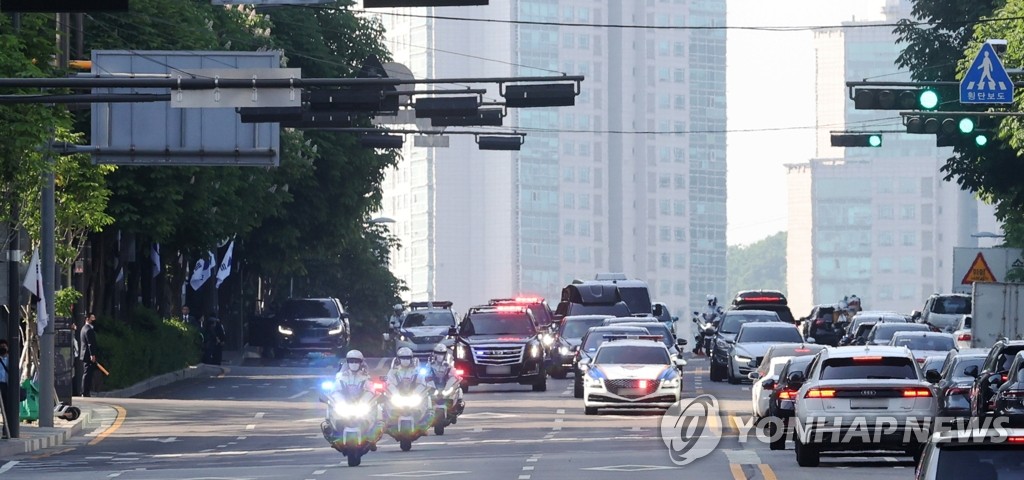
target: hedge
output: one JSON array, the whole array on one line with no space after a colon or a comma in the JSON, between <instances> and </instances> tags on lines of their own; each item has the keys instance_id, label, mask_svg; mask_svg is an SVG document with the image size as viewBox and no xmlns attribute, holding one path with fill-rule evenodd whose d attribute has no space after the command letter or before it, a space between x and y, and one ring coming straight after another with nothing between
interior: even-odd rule
<instances>
[{"instance_id":1,"label":"hedge","mask_svg":"<svg viewBox=\"0 0 1024 480\"><path fill-rule=\"evenodd\" d=\"M97 340L100 348L99 362L111 373L102 380L103 390L112 390L127 387L151 377L182 369L199 362L201 355L200 332L177 319L161 319L157 313L143 307L138 307L132 311L125 323L108 318L100 318L96 323Z\"/></svg>"}]
</instances>

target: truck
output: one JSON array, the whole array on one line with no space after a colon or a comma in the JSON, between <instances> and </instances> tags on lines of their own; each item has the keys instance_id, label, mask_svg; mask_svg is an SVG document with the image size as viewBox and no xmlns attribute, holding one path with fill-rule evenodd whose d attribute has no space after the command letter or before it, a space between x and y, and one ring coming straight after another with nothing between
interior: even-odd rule
<instances>
[{"instance_id":1,"label":"truck","mask_svg":"<svg viewBox=\"0 0 1024 480\"><path fill-rule=\"evenodd\" d=\"M999 339L1018 340L1024 339L1024 291L1024 283L986 283L974 282L972 296L973 309L971 331L971 348L991 348Z\"/></svg>"}]
</instances>

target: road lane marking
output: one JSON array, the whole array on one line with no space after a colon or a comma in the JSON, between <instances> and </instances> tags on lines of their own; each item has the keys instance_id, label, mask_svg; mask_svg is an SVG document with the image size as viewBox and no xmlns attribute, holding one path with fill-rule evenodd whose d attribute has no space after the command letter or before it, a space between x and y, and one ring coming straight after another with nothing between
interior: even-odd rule
<instances>
[{"instance_id":1,"label":"road lane marking","mask_svg":"<svg viewBox=\"0 0 1024 480\"><path fill-rule=\"evenodd\" d=\"M730 463L730 470L734 479L735 480L748 480L743 470L741 465L733 463Z\"/></svg>"},{"instance_id":2,"label":"road lane marking","mask_svg":"<svg viewBox=\"0 0 1024 480\"><path fill-rule=\"evenodd\" d=\"M0 474L7 472L19 463L19 461L10 461L5 464L1 466L0 467Z\"/></svg>"},{"instance_id":3,"label":"road lane marking","mask_svg":"<svg viewBox=\"0 0 1024 480\"><path fill-rule=\"evenodd\" d=\"M531 475L519 475L518 478L518 480L529 480L531 479Z\"/></svg>"},{"instance_id":4,"label":"road lane marking","mask_svg":"<svg viewBox=\"0 0 1024 480\"><path fill-rule=\"evenodd\" d=\"M254 430L255 428L255 424L248 424L250 425L246 425L246 430Z\"/></svg>"},{"instance_id":5,"label":"road lane marking","mask_svg":"<svg viewBox=\"0 0 1024 480\"><path fill-rule=\"evenodd\" d=\"M531 458L526 459L526 462L530 463L534 463L538 461L538 458L531 457Z\"/></svg>"},{"instance_id":6,"label":"road lane marking","mask_svg":"<svg viewBox=\"0 0 1024 480\"><path fill-rule=\"evenodd\" d=\"M87 444L91 446L99 443L118 430L124 422L126 415L126 409L117 405L110 405L117 411L116 417L111 426L100 433L92 440Z\"/></svg>"},{"instance_id":7,"label":"road lane marking","mask_svg":"<svg viewBox=\"0 0 1024 480\"><path fill-rule=\"evenodd\" d=\"M244 440L248 438L245 436L240 436L236 438L238 439L236 440Z\"/></svg>"},{"instance_id":8,"label":"road lane marking","mask_svg":"<svg viewBox=\"0 0 1024 480\"><path fill-rule=\"evenodd\" d=\"M556 414L565 414L566 412L566 410L564 409L558 409L557 411L556 409Z\"/></svg>"},{"instance_id":9,"label":"road lane marking","mask_svg":"<svg viewBox=\"0 0 1024 480\"><path fill-rule=\"evenodd\" d=\"M325 471L327 470L317 470L313 472L313 475L321 475L327 472Z\"/></svg>"},{"instance_id":10,"label":"road lane marking","mask_svg":"<svg viewBox=\"0 0 1024 480\"><path fill-rule=\"evenodd\" d=\"M294 400L306 395L314 389L307 389L288 397L289 400Z\"/></svg>"},{"instance_id":11,"label":"road lane marking","mask_svg":"<svg viewBox=\"0 0 1024 480\"><path fill-rule=\"evenodd\" d=\"M254 415L254 419L261 419L265 416L265 412L258 412Z\"/></svg>"},{"instance_id":12,"label":"road lane marking","mask_svg":"<svg viewBox=\"0 0 1024 480\"><path fill-rule=\"evenodd\" d=\"M770 465L766 464L760 464L759 466L762 476L764 480L777 480L776 476Z\"/></svg>"},{"instance_id":13,"label":"road lane marking","mask_svg":"<svg viewBox=\"0 0 1024 480\"><path fill-rule=\"evenodd\" d=\"M524 466L523 469L523 471L533 471L535 467L533 466Z\"/></svg>"}]
</instances>

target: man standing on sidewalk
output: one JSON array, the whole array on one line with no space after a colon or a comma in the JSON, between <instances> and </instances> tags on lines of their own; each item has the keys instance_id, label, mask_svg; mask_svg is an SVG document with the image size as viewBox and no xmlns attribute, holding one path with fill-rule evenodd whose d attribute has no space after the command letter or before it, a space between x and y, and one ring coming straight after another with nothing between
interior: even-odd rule
<instances>
[{"instance_id":1,"label":"man standing on sidewalk","mask_svg":"<svg viewBox=\"0 0 1024 480\"><path fill-rule=\"evenodd\" d=\"M95 374L98 369L98 355L99 349L96 338L95 328L93 325L96 319L95 313L89 312L86 318L86 322L81 331L79 344L80 352L80 358L83 363L83 372L81 393L83 397L90 397Z\"/></svg>"}]
</instances>

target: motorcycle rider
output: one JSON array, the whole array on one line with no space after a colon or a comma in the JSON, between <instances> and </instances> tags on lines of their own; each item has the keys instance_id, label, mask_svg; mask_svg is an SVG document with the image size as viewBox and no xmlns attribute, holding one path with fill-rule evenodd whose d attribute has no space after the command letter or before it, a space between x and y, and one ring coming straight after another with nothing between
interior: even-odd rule
<instances>
[{"instance_id":1,"label":"motorcycle rider","mask_svg":"<svg viewBox=\"0 0 1024 480\"><path fill-rule=\"evenodd\" d=\"M717 297L711 293L706 296L707 303L701 316L701 319L704 324L717 325L718 321L723 313L722 307L718 306ZM702 350L703 336L701 336L696 343L693 349L693 353L697 354ZM705 352L709 354L711 352Z\"/></svg>"},{"instance_id":2,"label":"motorcycle rider","mask_svg":"<svg viewBox=\"0 0 1024 480\"><path fill-rule=\"evenodd\" d=\"M430 382L436 384L437 380L447 379L455 375L455 370L453 365L448 362L448 347L442 343L438 343L434 348L428 363L430 371ZM457 388L455 410L461 413L464 407L464 401L461 394L461 390ZM441 384L441 388L445 387Z\"/></svg>"},{"instance_id":3,"label":"motorcycle rider","mask_svg":"<svg viewBox=\"0 0 1024 480\"><path fill-rule=\"evenodd\" d=\"M366 392L374 393L373 382L370 376L363 354L358 350L351 350L346 355L345 361L342 365L335 377L336 384L335 388L339 390L350 391L347 387L351 386L361 389ZM370 451L377 451L376 440L370 443ZM325 426L325 438L329 435L333 436L333 432L328 432L326 429L331 427ZM381 421L378 417L378 426L375 430L380 431Z\"/></svg>"},{"instance_id":4,"label":"motorcycle rider","mask_svg":"<svg viewBox=\"0 0 1024 480\"><path fill-rule=\"evenodd\" d=\"M857 313L863 311L861 299L854 294L849 297L848 304L848 309L851 317Z\"/></svg>"},{"instance_id":5,"label":"motorcycle rider","mask_svg":"<svg viewBox=\"0 0 1024 480\"><path fill-rule=\"evenodd\" d=\"M416 364L412 350L408 347L401 347L397 353L397 359L393 364L386 377L386 381L387 385L397 385L409 382L410 380L424 386L428 386L426 382L426 376L421 374ZM389 403L384 401L384 418L389 420L390 414Z\"/></svg>"},{"instance_id":6,"label":"motorcycle rider","mask_svg":"<svg viewBox=\"0 0 1024 480\"><path fill-rule=\"evenodd\" d=\"M389 325L392 331L398 330L401 326L401 317L405 307L401 304L395 304L393 307L393 314L389 318Z\"/></svg>"}]
</instances>

